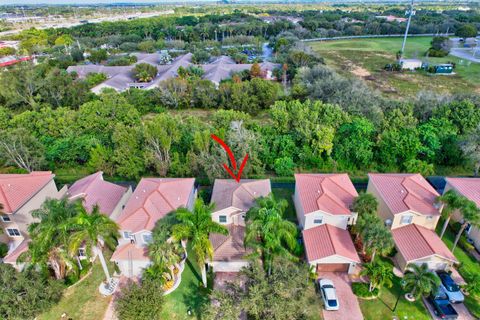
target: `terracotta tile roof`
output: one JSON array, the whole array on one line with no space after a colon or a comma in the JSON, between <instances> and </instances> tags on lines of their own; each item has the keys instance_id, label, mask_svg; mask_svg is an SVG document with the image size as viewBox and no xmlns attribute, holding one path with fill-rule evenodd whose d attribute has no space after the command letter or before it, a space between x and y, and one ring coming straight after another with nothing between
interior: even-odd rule
<instances>
[{"instance_id":1,"label":"terracotta tile roof","mask_svg":"<svg viewBox=\"0 0 480 320\"><path fill-rule=\"evenodd\" d=\"M135 233L142 230L152 230L156 222L170 212L182 207L187 207L190 195L193 191L195 178L142 178L137 187L127 203L123 211L117 220L121 230L125 230Z\"/></svg>"},{"instance_id":2,"label":"terracotta tile roof","mask_svg":"<svg viewBox=\"0 0 480 320\"><path fill-rule=\"evenodd\" d=\"M411 210L423 215L440 215L439 209L434 206L435 200L439 195L437 191L419 174L377 174L369 173L369 180L375 187L393 214L396 214Z\"/></svg>"},{"instance_id":3,"label":"terracotta tile roof","mask_svg":"<svg viewBox=\"0 0 480 320\"><path fill-rule=\"evenodd\" d=\"M231 225L226 226L230 233L226 236L219 234L210 234L210 240L214 249L213 261L237 261L242 259L247 253L251 252L251 250L246 250L244 246L245 227L231 224Z\"/></svg>"},{"instance_id":4,"label":"terracotta tile roof","mask_svg":"<svg viewBox=\"0 0 480 320\"><path fill-rule=\"evenodd\" d=\"M84 198L84 205L87 210L91 211L94 205L98 205L101 212L109 216L110 216L117 205L125 193L127 188L103 180L103 172L101 171L85 177L75 182L68 190L67 194L71 199L78 198Z\"/></svg>"},{"instance_id":5,"label":"terracotta tile roof","mask_svg":"<svg viewBox=\"0 0 480 320\"><path fill-rule=\"evenodd\" d=\"M397 249L405 259L408 262L431 256L436 255L455 262L458 263L458 261L444 243L435 232L424 227L414 224L409 224L409 225L391 230L394 241Z\"/></svg>"},{"instance_id":6,"label":"terracotta tile roof","mask_svg":"<svg viewBox=\"0 0 480 320\"><path fill-rule=\"evenodd\" d=\"M16 264L16 261L20 255L28 250L28 245L30 241L28 240L24 240L13 250L7 254L8 255L3 258L3 262L11 264Z\"/></svg>"},{"instance_id":7,"label":"terracotta tile roof","mask_svg":"<svg viewBox=\"0 0 480 320\"><path fill-rule=\"evenodd\" d=\"M475 202L480 209L480 178L446 178L447 183L451 185L457 192L470 200Z\"/></svg>"},{"instance_id":8,"label":"terracotta tile roof","mask_svg":"<svg viewBox=\"0 0 480 320\"><path fill-rule=\"evenodd\" d=\"M147 261L149 260L148 253L148 247L138 246L135 244L127 243L117 247L113 254L112 253L111 261L132 260L136 260Z\"/></svg>"},{"instance_id":9,"label":"terracotta tile roof","mask_svg":"<svg viewBox=\"0 0 480 320\"><path fill-rule=\"evenodd\" d=\"M43 188L54 178L54 174L49 171L42 172L41 170L36 172L32 172L28 174L0 174L0 203L2 203L4 207L4 212L9 214L14 212L20 208L27 202L37 193Z\"/></svg>"},{"instance_id":10,"label":"terracotta tile roof","mask_svg":"<svg viewBox=\"0 0 480 320\"><path fill-rule=\"evenodd\" d=\"M234 207L241 210L246 211L253 206L257 198L268 196L271 192L270 179L252 180L247 179L241 180L238 184L235 180L229 179L215 179L211 200L211 203L215 203L215 210L218 211L230 207Z\"/></svg>"},{"instance_id":11,"label":"terracotta tile roof","mask_svg":"<svg viewBox=\"0 0 480 320\"><path fill-rule=\"evenodd\" d=\"M328 224L324 224L319 226L312 228L303 231L303 238L306 251L307 260L310 262L335 255L338 255L359 263L360 260L348 231Z\"/></svg>"},{"instance_id":12,"label":"terracotta tile roof","mask_svg":"<svg viewBox=\"0 0 480 320\"><path fill-rule=\"evenodd\" d=\"M351 214L350 206L358 194L347 174L295 174L296 189L299 193L299 198L305 214L311 213L320 210L332 214Z\"/></svg>"}]
</instances>

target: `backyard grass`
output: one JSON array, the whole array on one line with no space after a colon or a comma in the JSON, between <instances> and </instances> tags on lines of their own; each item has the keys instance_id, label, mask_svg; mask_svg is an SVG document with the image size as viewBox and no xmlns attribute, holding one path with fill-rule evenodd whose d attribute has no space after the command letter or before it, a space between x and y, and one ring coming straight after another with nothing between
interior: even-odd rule
<instances>
[{"instance_id":1,"label":"backyard grass","mask_svg":"<svg viewBox=\"0 0 480 320\"><path fill-rule=\"evenodd\" d=\"M100 284L105 278L103 270L98 259L93 263L91 274L87 276L84 280L75 286L65 290L62 298L59 303L46 312L37 317L38 320L55 320L60 319L62 314L66 313L68 317L77 320L94 320L103 319L106 310L111 299L111 297L104 297L99 293L98 288ZM104 254L107 261L109 260L111 254ZM113 272L113 264L109 264L109 269Z\"/></svg>"},{"instance_id":2,"label":"backyard grass","mask_svg":"<svg viewBox=\"0 0 480 320\"><path fill-rule=\"evenodd\" d=\"M407 40L405 58L416 58L433 63L455 62L457 66L455 70L456 75L434 75L422 71L408 72L387 72L383 70L384 66L395 61L395 56L401 47L402 38L386 38L358 39L318 42L311 43L311 47L323 57L328 65L333 67L343 74L352 74L366 79L368 83L386 94L398 97L412 97L422 90L430 90L440 92L468 92L480 90L480 64L462 60L453 56L449 56L442 58L425 58L424 54L430 46L431 37L412 37Z\"/></svg>"},{"instance_id":3,"label":"backyard grass","mask_svg":"<svg viewBox=\"0 0 480 320\"><path fill-rule=\"evenodd\" d=\"M286 210L285 211L285 218L290 221L297 223L297 218L295 210L294 202L292 197L294 193L294 189L286 188L272 188L272 192L274 195L276 199L284 199L288 201L288 206Z\"/></svg>"},{"instance_id":4,"label":"backyard grass","mask_svg":"<svg viewBox=\"0 0 480 320\"><path fill-rule=\"evenodd\" d=\"M400 285L401 278L394 276L393 286L390 288L383 287L380 291L378 299L368 300L358 299L359 301L362 312L366 320L376 320L391 319L395 317L398 319L426 319L424 320L430 319L429 313L426 309L422 301L418 300L414 302L409 302L404 298L405 292ZM396 308L395 312L392 311L399 295L400 299ZM392 262L388 260L384 260L384 263L387 263L393 266Z\"/></svg>"},{"instance_id":5,"label":"backyard grass","mask_svg":"<svg viewBox=\"0 0 480 320\"><path fill-rule=\"evenodd\" d=\"M188 256L185 268L182 274L182 280L180 286L174 291L165 297L165 304L160 319L166 319L179 320L196 318L200 320L201 311L203 307L209 302L208 297L209 290L204 288L202 284L200 271L198 267L194 253L188 247ZM187 315L190 309L192 316Z\"/></svg>"},{"instance_id":6,"label":"backyard grass","mask_svg":"<svg viewBox=\"0 0 480 320\"><path fill-rule=\"evenodd\" d=\"M464 278L467 273L480 274L480 262L479 262L461 248L462 247L457 246L454 252L455 257L460 261L460 266L458 269L459 272ZM465 305L474 316L478 319L480 319L480 297L471 295L465 297ZM449 249L452 249L455 235L450 228L447 228L444 236L442 239L446 244ZM437 226L437 233L440 233L441 229L443 225L443 219L441 219Z\"/></svg>"}]
</instances>

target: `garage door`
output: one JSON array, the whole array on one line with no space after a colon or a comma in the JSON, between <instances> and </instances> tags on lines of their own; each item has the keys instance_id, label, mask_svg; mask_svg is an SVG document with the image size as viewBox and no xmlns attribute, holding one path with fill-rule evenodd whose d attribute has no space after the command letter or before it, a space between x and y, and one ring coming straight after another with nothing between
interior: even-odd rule
<instances>
[{"instance_id":1,"label":"garage door","mask_svg":"<svg viewBox=\"0 0 480 320\"><path fill-rule=\"evenodd\" d=\"M349 266L351 264L347 263L333 263L329 264L317 264L317 271L324 272L348 272Z\"/></svg>"}]
</instances>

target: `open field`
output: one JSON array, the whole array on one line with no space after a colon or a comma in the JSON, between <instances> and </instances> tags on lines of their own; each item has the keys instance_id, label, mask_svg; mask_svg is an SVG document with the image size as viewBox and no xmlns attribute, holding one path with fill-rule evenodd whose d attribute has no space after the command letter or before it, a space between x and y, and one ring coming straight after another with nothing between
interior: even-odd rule
<instances>
[{"instance_id":1,"label":"open field","mask_svg":"<svg viewBox=\"0 0 480 320\"><path fill-rule=\"evenodd\" d=\"M433 75L422 71L408 72L387 72L383 70L385 64L394 62L396 53L400 50L402 43L402 38L384 38L343 40L311 43L311 47L323 57L328 65L336 69L343 74L352 74L365 79L371 85L388 95L396 97L412 97L422 90L430 90L440 92L469 92L473 91L480 92L480 64L473 63L451 56L440 58L428 58L423 56L430 46L431 37L416 37L407 39L405 58L418 58L431 63L438 63L453 62L457 64L454 75Z\"/></svg>"}]
</instances>

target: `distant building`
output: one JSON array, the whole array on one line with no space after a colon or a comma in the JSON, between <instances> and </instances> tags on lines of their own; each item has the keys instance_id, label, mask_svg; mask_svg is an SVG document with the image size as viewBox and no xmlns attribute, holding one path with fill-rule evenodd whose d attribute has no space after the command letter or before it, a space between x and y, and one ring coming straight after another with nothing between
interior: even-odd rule
<instances>
[{"instance_id":1,"label":"distant building","mask_svg":"<svg viewBox=\"0 0 480 320\"><path fill-rule=\"evenodd\" d=\"M402 70L414 70L419 69L422 67L423 63L421 60L417 59L401 59L400 58L399 63L401 66Z\"/></svg>"},{"instance_id":2,"label":"distant building","mask_svg":"<svg viewBox=\"0 0 480 320\"><path fill-rule=\"evenodd\" d=\"M19 57L17 56L8 56L6 57L0 58L0 68L3 67L5 67L16 64L23 61L28 61L32 59L32 57L30 56Z\"/></svg>"},{"instance_id":3,"label":"distant building","mask_svg":"<svg viewBox=\"0 0 480 320\"><path fill-rule=\"evenodd\" d=\"M403 22L404 22L408 19L404 18L398 17L391 15L387 15L389 16L376 16L377 19L382 19L388 21L386 22L391 22L395 21L400 23Z\"/></svg>"},{"instance_id":4,"label":"distant building","mask_svg":"<svg viewBox=\"0 0 480 320\"><path fill-rule=\"evenodd\" d=\"M159 64L160 59L160 55L156 53L150 54L141 53L136 55L138 60L136 64L143 63L147 63L156 66L158 70L157 76L150 82L146 83L136 82L132 71L135 65L127 66L82 65L72 66L67 68L67 72L76 72L80 78L84 78L90 73L103 73L109 78L100 84L91 89L92 92L99 93L105 88L111 88L119 92L127 90L130 88L149 89L157 88L160 82L178 76L178 70L180 67L187 68L195 65L192 61L192 54L189 53L179 56L169 64L163 65ZM236 64L234 60L227 56L220 56L210 63L197 66L202 68L205 72L202 78L212 81L217 87L221 81L230 78L232 74L246 70L250 70L253 64ZM273 70L281 66L269 62L259 63L265 79L274 80Z\"/></svg>"}]
</instances>

